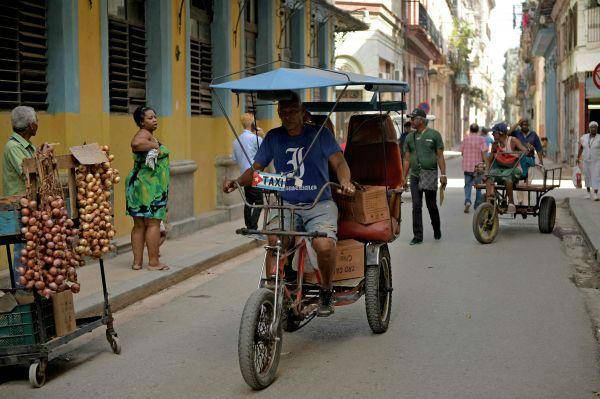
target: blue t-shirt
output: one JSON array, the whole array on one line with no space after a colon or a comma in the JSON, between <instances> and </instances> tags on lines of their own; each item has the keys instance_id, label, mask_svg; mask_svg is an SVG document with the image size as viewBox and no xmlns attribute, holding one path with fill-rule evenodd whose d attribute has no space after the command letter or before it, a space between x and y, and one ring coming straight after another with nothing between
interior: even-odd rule
<instances>
[{"instance_id":1,"label":"blue t-shirt","mask_svg":"<svg viewBox=\"0 0 600 399\"><path fill-rule=\"evenodd\" d=\"M282 174L290 173L298 167L302 158L306 157L295 176L302 181L301 187L296 187L293 179L288 179L286 190L283 194L283 199L291 204L308 203L313 202L322 186L330 181L328 160L330 156L342 151L330 130L324 127L309 154L306 153L319 128L311 125L305 124L300 135L296 136L290 136L284 127L274 128L268 132L258 151L254 161L265 168L272 160L277 173ZM331 199L331 192L328 188L321 197L321 201Z\"/></svg>"},{"instance_id":2,"label":"blue t-shirt","mask_svg":"<svg viewBox=\"0 0 600 399\"><path fill-rule=\"evenodd\" d=\"M519 140L526 147L531 144L537 153L541 154L543 150L540 139L536 132L531 130L526 137L521 130L519 129L514 131L513 136ZM530 150L526 156L532 157L535 155L533 150Z\"/></svg>"}]
</instances>

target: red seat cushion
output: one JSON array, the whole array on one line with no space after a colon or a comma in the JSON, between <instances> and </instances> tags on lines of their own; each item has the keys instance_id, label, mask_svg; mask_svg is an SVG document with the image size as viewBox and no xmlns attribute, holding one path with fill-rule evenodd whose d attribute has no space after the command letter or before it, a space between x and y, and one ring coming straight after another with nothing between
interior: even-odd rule
<instances>
[{"instance_id":1,"label":"red seat cushion","mask_svg":"<svg viewBox=\"0 0 600 399\"><path fill-rule=\"evenodd\" d=\"M344 220L339 220L338 231L338 239L354 239L358 241L363 241L390 242L395 238L392 228L397 232L399 227L397 220L391 218L392 222L388 220L374 223L368 225L364 225L354 221Z\"/></svg>"}]
</instances>

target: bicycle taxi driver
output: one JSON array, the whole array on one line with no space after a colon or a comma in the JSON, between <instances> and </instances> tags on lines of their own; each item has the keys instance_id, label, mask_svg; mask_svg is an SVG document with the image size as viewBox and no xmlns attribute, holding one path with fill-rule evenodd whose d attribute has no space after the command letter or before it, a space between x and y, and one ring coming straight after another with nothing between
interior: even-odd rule
<instances>
[{"instance_id":1,"label":"bicycle taxi driver","mask_svg":"<svg viewBox=\"0 0 600 399\"><path fill-rule=\"evenodd\" d=\"M329 168L335 173L341 187L339 191L344 195L354 195L355 188L351 181L350 170L343 156L342 152L331 131L324 127L311 150L307 152L309 146L319 131L319 127L303 123L304 113L300 99L294 92L291 98L279 101L277 110L282 126L273 129L268 132L254 159L254 164L236 180L239 185L244 186L252 185L253 171L262 171L273 161L277 174L286 174L296 170L296 184L286 188L282 195L285 204L302 205L312 204L323 186L330 181ZM331 196L331 191L328 187L315 207L309 210L300 210L295 213L295 230L299 231L327 233L327 237L312 238L312 245L316 253L321 277L320 305L317 316L329 316L334 312L332 282L332 276L335 269L336 257L335 249L337 236L338 209ZM275 269L275 254L268 252L266 268L269 273ZM236 189L235 181L225 180L223 184L223 191L228 194ZM268 236L269 245L276 246L277 236ZM286 230L290 228L290 217L285 218ZM284 241L284 248L290 243Z\"/></svg>"}]
</instances>

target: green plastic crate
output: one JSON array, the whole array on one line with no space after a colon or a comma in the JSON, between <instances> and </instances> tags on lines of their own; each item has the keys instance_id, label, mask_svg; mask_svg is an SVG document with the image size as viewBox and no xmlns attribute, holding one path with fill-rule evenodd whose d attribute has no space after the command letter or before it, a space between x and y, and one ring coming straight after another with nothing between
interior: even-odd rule
<instances>
[{"instance_id":1,"label":"green plastic crate","mask_svg":"<svg viewBox=\"0 0 600 399\"><path fill-rule=\"evenodd\" d=\"M46 340L55 336L55 326L51 300L40 300L41 310L41 315L37 314L35 304L19 305L9 313L0 313L0 348L24 345L33 345L43 343L39 331L37 321L38 316L42 318L42 324L46 331Z\"/></svg>"}]
</instances>

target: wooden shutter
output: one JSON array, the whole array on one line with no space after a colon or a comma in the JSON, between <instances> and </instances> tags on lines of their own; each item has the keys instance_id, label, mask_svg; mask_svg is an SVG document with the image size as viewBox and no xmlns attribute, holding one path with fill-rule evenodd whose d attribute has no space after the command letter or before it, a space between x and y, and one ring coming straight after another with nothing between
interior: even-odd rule
<instances>
[{"instance_id":1,"label":"wooden shutter","mask_svg":"<svg viewBox=\"0 0 600 399\"><path fill-rule=\"evenodd\" d=\"M38 110L46 110L48 106L47 101L47 82L46 78L47 62L47 51L46 0L0 1L0 109L11 109L19 105L28 105Z\"/></svg>"},{"instance_id":2,"label":"wooden shutter","mask_svg":"<svg viewBox=\"0 0 600 399\"><path fill-rule=\"evenodd\" d=\"M128 17L124 19L116 16L109 16L109 86L110 108L111 112L133 112L137 106L146 104L146 99L147 64L146 57L146 35L144 23ZM136 2L136 5L144 7L144 2Z\"/></svg>"},{"instance_id":3,"label":"wooden shutter","mask_svg":"<svg viewBox=\"0 0 600 399\"><path fill-rule=\"evenodd\" d=\"M209 87L212 77L212 49L210 25L212 18L212 7L210 2L192 1L191 18L192 16L192 26L190 34L190 73L191 71L190 93L191 113L194 115L212 115L212 94Z\"/></svg>"}]
</instances>

